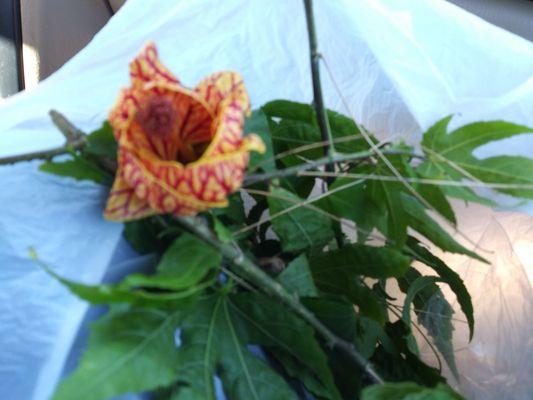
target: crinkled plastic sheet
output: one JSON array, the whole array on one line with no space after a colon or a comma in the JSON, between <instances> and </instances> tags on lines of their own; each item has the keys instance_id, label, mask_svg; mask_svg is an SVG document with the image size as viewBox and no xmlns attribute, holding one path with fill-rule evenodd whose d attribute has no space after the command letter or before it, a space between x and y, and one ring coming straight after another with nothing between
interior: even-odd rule
<instances>
[{"instance_id":1,"label":"crinkled plastic sheet","mask_svg":"<svg viewBox=\"0 0 533 400\"><path fill-rule=\"evenodd\" d=\"M481 119L505 119L533 126L533 44L440 0L320 0L315 6L321 51L335 81L323 70L324 93L329 107L349 113L382 138L400 137L414 142L436 119L455 113L454 125ZM147 40L155 40L165 63L189 86L215 70L232 69L242 72L255 107L278 97L308 102L312 98L307 50L305 22L300 1L203 0L199 1L129 0L84 50L34 90L12 97L0 109L0 156L61 145L63 139L46 116L49 108L56 108L86 131L100 126L121 87L128 84L127 65ZM36 170L37 163L25 163L1 168L0 217L0 398L43 400L49 397L60 375L86 307L29 261L27 248L34 245L43 260L60 273L78 281L98 282L118 264L134 269L145 261L133 258L119 238L121 226L102 221L101 214L105 193L94 185L43 175ZM476 334L472 343L465 343L467 335L461 322L456 324L457 358L462 378L460 388L473 399L525 399L530 391L527 371L533 370L531 355L531 286L525 270L531 271L532 218L524 214L495 212L479 206L457 207L462 229L486 247L498 249L491 267L445 254L446 261L464 276L474 298L476 310ZM524 135L480 150L481 157L501 153L533 155L533 141ZM345 109L335 83L348 104L349 112ZM531 204L521 207L531 213Z\"/></svg>"},{"instance_id":2,"label":"crinkled plastic sheet","mask_svg":"<svg viewBox=\"0 0 533 400\"><path fill-rule=\"evenodd\" d=\"M531 379L533 348L532 334L533 320L533 295L531 285L533 277L533 217L517 212L495 212L486 206L468 205L458 201L453 201L453 207L458 216L458 230L474 242L478 253L491 261L491 266L461 255L449 255L433 247L432 251L444 259L463 279L472 297L475 321L475 333L472 342L468 342L469 332L465 317L456 301L451 302L455 313L453 317L455 357L460 373L460 381L456 382L449 370L444 370L451 384L459 388L469 400L521 399L528 400L533 392L533 383ZM422 356L427 362L436 365L434 353L419 336ZM455 299L453 293L445 287L444 293L448 299ZM455 232L455 239L468 246L464 238Z\"/></svg>"},{"instance_id":3,"label":"crinkled plastic sheet","mask_svg":"<svg viewBox=\"0 0 533 400\"><path fill-rule=\"evenodd\" d=\"M0 397L6 399L31 399L34 393L49 393L51 384L61 372L72 340L87 308L86 304L78 300L29 258L29 249L33 246L42 261L48 264L61 275L77 280L88 282L98 282L104 273L115 250L121 231L120 226L107 223L102 219L101 206L105 193L101 187L86 183L75 183L36 171L37 162L19 164L0 168L0 180L2 187L0 196ZM42 395L40 399L48 398Z\"/></svg>"}]
</instances>

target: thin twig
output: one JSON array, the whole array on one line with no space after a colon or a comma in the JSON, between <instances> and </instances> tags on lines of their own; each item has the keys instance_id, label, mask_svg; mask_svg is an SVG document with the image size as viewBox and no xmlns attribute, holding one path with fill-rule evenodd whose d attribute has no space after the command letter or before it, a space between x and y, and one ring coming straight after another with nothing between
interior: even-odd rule
<instances>
[{"instance_id":1,"label":"thin twig","mask_svg":"<svg viewBox=\"0 0 533 400\"><path fill-rule=\"evenodd\" d=\"M259 195L278 199L293 203L293 205L278 212L273 214L269 214L267 218L261 220L246 226L233 233L237 236L254 229L281 216L301 207L309 209L327 217L345 226L345 221L339 217L311 204L337 192L350 188L362 182L362 181L354 181L331 190L314 197L301 201L285 196L273 194L273 193L261 190L249 189L240 189L249 194Z\"/></svg>"},{"instance_id":2,"label":"thin twig","mask_svg":"<svg viewBox=\"0 0 533 400\"><path fill-rule=\"evenodd\" d=\"M243 185L245 186L262 181L291 176L295 176L302 172L322 166L332 165L332 164L352 161L370 158L374 156L375 152L371 150L370 150L347 154L340 154L338 153L311 161L304 164L298 165L281 170L258 174L249 175L245 177ZM386 149L381 151L390 155L402 154L408 155L413 157L417 157L417 155L409 151L398 149Z\"/></svg>"},{"instance_id":3,"label":"thin twig","mask_svg":"<svg viewBox=\"0 0 533 400\"><path fill-rule=\"evenodd\" d=\"M63 115L57 111L52 109L48 112L54 124L60 131L64 136L68 144L85 138L86 136L84 132L80 130L73 124Z\"/></svg>"},{"instance_id":4,"label":"thin twig","mask_svg":"<svg viewBox=\"0 0 533 400\"><path fill-rule=\"evenodd\" d=\"M45 160L50 159L56 156L69 153L73 150L78 150L82 149L85 145L85 140L81 140L74 142L69 145L55 148L48 150L29 153L19 155L11 156L0 158L0 165L14 164L15 163L25 161L29 161L38 159Z\"/></svg>"},{"instance_id":5,"label":"thin twig","mask_svg":"<svg viewBox=\"0 0 533 400\"><path fill-rule=\"evenodd\" d=\"M521 184L505 183L474 181L476 182L465 182L441 179L417 178L405 178L406 181L411 183L427 185L459 187L466 187L500 189L529 189L533 190L533 184ZM300 171L296 176L319 177L329 177L371 180L398 182L395 177L388 175L362 174L357 173L341 172L306 171Z\"/></svg>"},{"instance_id":6,"label":"thin twig","mask_svg":"<svg viewBox=\"0 0 533 400\"><path fill-rule=\"evenodd\" d=\"M329 142L327 141L321 141L317 142L310 143L293 148L289 150L277 153L275 156L269 157L264 159L253 167L248 170L248 173L252 173L261 167L269 162L275 161L287 157L291 155L298 155L299 153L318 148L321 148L327 146ZM334 144L348 142L358 138L362 139L362 135L358 134L339 137L335 137L333 140ZM270 136L274 137L273 135Z\"/></svg>"},{"instance_id":7,"label":"thin twig","mask_svg":"<svg viewBox=\"0 0 533 400\"><path fill-rule=\"evenodd\" d=\"M87 135L73 124L62 114L55 110L51 110L49 114L54 124L66 139L66 145L48 150L0 158L0 165L11 164L23 161L28 161L38 159L42 159L49 160L56 156L82 150L87 146ZM105 156L93 154L85 154L84 157L98 165L106 172L114 175L117 169L117 164L115 160Z\"/></svg>"},{"instance_id":8,"label":"thin twig","mask_svg":"<svg viewBox=\"0 0 533 400\"><path fill-rule=\"evenodd\" d=\"M63 146L54 148L47 150L0 158L0 165L14 164L18 162L35 160L36 159L51 159L56 156L82 149L86 144L86 136L82 131L78 129L60 113L52 109L49 114L54 124L60 131L66 139L66 144Z\"/></svg>"},{"instance_id":9,"label":"thin twig","mask_svg":"<svg viewBox=\"0 0 533 400\"><path fill-rule=\"evenodd\" d=\"M418 313L429 315L432 315L445 318L455 322L463 323L464 324L469 324L466 320L458 318L451 317L444 314L433 312L427 311L413 307L412 306L412 310ZM387 304L403 312L404 307L403 305L399 305L391 302L388 302Z\"/></svg>"},{"instance_id":10,"label":"thin twig","mask_svg":"<svg viewBox=\"0 0 533 400\"><path fill-rule=\"evenodd\" d=\"M240 249L230 244L223 243L217 239L206 225L191 217L175 217L175 221L188 230L192 232L199 238L217 250L228 260L232 267L233 271L253 284L267 294L277 299L287 306L290 310L312 326L326 341L332 348L338 348L344 352L365 371L372 381L376 383L383 383L383 379L376 371L369 361L364 358L355 348L353 344L338 337L332 332L311 312L306 307L300 303L298 297L290 293L279 283L273 279L243 254Z\"/></svg>"}]
</instances>

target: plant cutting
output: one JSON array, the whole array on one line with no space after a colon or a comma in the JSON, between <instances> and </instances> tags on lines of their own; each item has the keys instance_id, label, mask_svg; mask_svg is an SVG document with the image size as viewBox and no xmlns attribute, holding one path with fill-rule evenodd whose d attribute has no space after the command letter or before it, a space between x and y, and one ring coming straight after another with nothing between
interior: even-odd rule
<instances>
[{"instance_id":1,"label":"plant cutting","mask_svg":"<svg viewBox=\"0 0 533 400\"><path fill-rule=\"evenodd\" d=\"M531 159L515 157L476 158L471 152L487 142L529 132L533 129L502 121L472 123L449 132L450 116L438 121L425 133L419 149L400 143L383 143L351 118L326 109L321 95L318 54L310 1L306 5L309 31L314 95L313 105L283 100L272 101L251 111L243 80L237 73L215 73L188 90L158 59L155 44L148 44L130 64L131 86L123 91L102 128L86 136L56 112L52 116L68 140L64 148L25 157L49 157L68 152L70 159L52 159L41 165L43 171L111 186L107 204L101 206L106 219L125 222L124 234L138 252L159 254L151 274L131 274L119 283L92 286L66 280L41 263L48 272L86 302L110 305L108 314L93 325L89 344L77 370L58 387L56 398L106 399L124 393L151 391L154 398L215 398L218 386L228 399L271 398L453 399L462 397L447 386L440 370L421 361L416 339L430 341L438 358L457 376L452 344L452 309L441 289L444 284L453 289L473 335L474 324L471 300L459 276L432 252L433 247L490 262L472 249L457 242L444 227L455 227L457 222L447 197L486 202L475 190L479 185L522 198L532 198ZM394 283L404 294L402 308L396 307L390 289ZM435 271L427 276L414 265L415 261Z\"/></svg>"}]
</instances>

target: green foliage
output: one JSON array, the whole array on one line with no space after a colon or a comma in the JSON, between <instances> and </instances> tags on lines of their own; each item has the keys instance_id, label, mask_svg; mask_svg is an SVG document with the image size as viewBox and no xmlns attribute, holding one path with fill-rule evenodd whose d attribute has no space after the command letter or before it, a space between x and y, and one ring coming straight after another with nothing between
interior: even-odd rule
<instances>
[{"instance_id":1,"label":"green foliage","mask_svg":"<svg viewBox=\"0 0 533 400\"><path fill-rule=\"evenodd\" d=\"M453 312L451 307L436 284L443 280L433 276L422 276L415 272L412 277L406 276L405 278L409 285L404 302L402 317L405 322L409 325L411 324L411 304L417 296L419 301L417 301L415 311L419 318L420 323L425 327L456 378L459 376L453 353L452 335L453 327L451 319Z\"/></svg>"},{"instance_id":2,"label":"green foliage","mask_svg":"<svg viewBox=\"0 0 533 400\"><path fill-rule=\"evenodd\" d=\"M81 398L89 400L105 400L123 393L145 391L173 383L179 366L179 353L175 346L174 333L180 322L181 317L179 312L147 309L115 309L92 326L90 341L77 370L66 378L60 385L53 400L68 400Z\"/></svg>"},{"instance_id":3,"label":"green foliage","mask_svg":"<svg viewBox=\"0 0 533 400\"><path fill-rule=\"evenodd\" d=\"M371 318L383 324L385 319L384 301L366 285L362 278L364 276L377 278L398 277L404 274L410 263L410 258L391 248L373 247L355 244L349 244L340 249L314 255L310 260L311 268L317 287L324 292L333 295L343 295L359 308L361 315Z\"/></svg>"},{"instance_id":4,"label":"green foliage","mask_svg":"<svg viewBox=\"0 0 533 400\"><path fill-rule=\"evenodd\" d=\"M107 157L112 160L117 159L117 154L118 146L111 127L109 123L105 121L101 128L98 129L87 135L87 145L83 152L88 155Z\"/></svg>"},{"instance_id":5,"label":"green foliage","mask_svg":"<svg viewBox=\"0 0 533 400\"><path fill-rule=\"evenodd\" d=\"M273 188L271 192L272 196L268 198L269 211L272 215L283 212L285 213L272 220L272 226L274 231L280 239L283 250L289 252L294 251L298 251L313 247L318 247L327 244L334 236L331 224L331 220L326 216L319 214L313 210L299 206L303 200L294 194L282 188Z\"/></svg>"},{"instance_id":6,"label":"green foliage","mask_svg":"<svg viewBox=\"0 0 533 400\"><path fill-rule=\"evenodd\" d=\"M271 137L277 154L304 145L315 145L322 141L316 120L314 108L308 104L301 103L284 100L275 100L264 105L261 109L269 120ZM327 113L332 133L333 139L351 138L347 140L340 140L335 146L338 151L350 153L364 149L368 147L360 135L357 127L352 119L328 109ZM291 156L282 158L282 162L286 165L302 162L297 158L310 159L315 159L325 154L321 146L300 153L298 157Z\"/></svg>"},{"instance_id":7,"label":"green foliage","mask_svg":"<svg viewBox=\"0 0 533 400\"><path fill-rule=\"evenodd\" d=\"M166 232L157 219L151 218L145 218L140 220L126 222L124 225L124 236L133 249L140 254L161 253L172 243L172 235L165 235ZM174 234L178 234L182 231L174 227Z\"/></svg>"},{"instance_id":8,"label":"green foliage","mask_svg":"<svg viewBox=\"0 0 533 400\"><path fill-rule=\"evenodd\" d=\"M268 152L250 155L249 172L271 174L271 178L248 187L252 204L245 204L240 192L230 196L227 208L211 210L196 219L214 232L211 238L195 236L191 227L183 228L174 218L161 216L126 223L124 235L139 253L155 253L162 256L151 275L132 274L115 285L85 285L64 279L45 269L78 296L95 304L112 304L111 314L95 324L88 349L77 371L61 385L56 398L102 399L128 392L157 391L158 399L215 399L214 377L220 378L227 399L304 399L312 395L319 399L408 400L426 399L445 400L462 398L446 386L439 370L421 362L413 332L417 323L423 327L454 374L458 373L453 354L453 310L440 287L448 284L467 319L472 338L474 323L472 301L460 276L422 244L430 242L440 249L486 261L449 234L458 222L447 197L452 196L490 204L470 188L438 180L531 184L531 159L502 156L481 160L472 153L485 143L533 131L529 128L503 122L486 122L467 125L448 133L449 118L440 121L423 135L422 155L404 144L380 143L388 163L373 153L336 164L337 177L320 178L322 167L310 171L318 176L279 176L279 171L325 157L313 106L279 99L265 105L246 120L245 134L260 134ZM70 164L46 163L43 168L64 175L98 179L95 161L100 157L114 161L117 146L108 124L87 137L87 149L73 154ZM353 120L330 110L328 116L338 153L346 155L370 149ZM371 364L388 383L372 387L367 374L345 351L320 335L317 323L354 347L360 356ZM266 288L249 276L234 269L236 261L247 258L272 278L268 298L260 293ZM500 192L533 199L532 190L518 187L497 188ZM215 243L240 251L225 258L211 246ZM414 260L432 269L437 276L423 275L411 265ZM395 300L388 292L392 280L396 281L404 295ZM295 301L310 312L316 323L294 312ZM396 302L403 302L403 313L396 311ZM357 229L357 235L348 234L347 226ZM413 230L419 234L421 242L410 236ZM180 331L175 344L175 328Z\"/></svg>"},{"instance_id":9,"label":"green foliage","mask_svg":"<svg viewBox=\"0 0 533 400\"><path fill-rule=\"evenodd\" d=\"M174 281L165 277L149 276L137 274L132 274L125 278L124 281L116 285L103 284L97 285L87 285L65 279L56 275L53 276L64 285L74 294L80 298L93 304L127 303L141 307L162 308L166 309L171 308L179 308L190 307L207 286L211 285L213 282L207 282L196 286L188 287L182 290L178 290L179 282L177 286Z\"/></svg>"},{"instance_id":10,"label":"green foliage","mask_svg":"<svg viewBox=\"0 0 533 400\"><path fill-rule=\"evenodd\" d=\"M533 132L532 128L502 121L478 122L466 125L448 133L448 126L452 116L439 121L425 133L422 143L423 149L429 159L417 168L421 174L430 178L460 180L474 178L482 182L493 183L532 185L533 181L533 160L525 157L498 156L479 159L471 153L481 146L493 141L501 140L517 135ZM533 199L533 189L518 188L496 188L495 190L515 196ZM478 198L472 190L463 190L450 193L449 194L474 201Z\"/></svg>"},{"instance_id":11,"label":"green foliage","mask_svg":"<svg viewBox=\"0 0 533 400\"><path fill-rule=\"evenodd\" d=\"M190 387L204 399L215 399L213 375L218 374L222 380L224 391L229 398L236 399L297 399L288 384L262 360L250 352L246 345L246 333L240 325L239 317L235 315L235 311L230 304L231 300L225 294L214 294L199 302L194 311L187 316L181 326L181 343L179 355L181 361L176 378Z\"/></svg>"},{"instance_id":12,"label":"green foliage","mask_svg":"<svg viewBox=\"0 0 533 400\"><path fill-rule=\"evenodd\" d=\"M420 360L416 350L413 346L411 329L403 320L399 320L393 323L389 322L385 324L383 333L379 337L380 343L371 359L379 366L385 380L392 382L412 381L425 386L433 386L441 382L445 382L445 379L440 375L440 371L435 368L429 366Z\"/></svg>"},{"instance_id":13,"label":"green foliage","mask_svg":"<svg viewBox=\"0 0 533 400\"><path fill-rule=\"evenodd\" d=\"M357 244L347 244L343 248L318 254L311 259L313 273L319 275L332 273L336 275L342 276L348 279L352 276L359 275L376 278L383 278L403 276L410 264L410 258L400 252L390 248L384 247L376 247Z\"/></svg>"},{"instance_id":14,"label":"green foliage","mask_svg":"<svg viewBox=\"0 0 533 400\"><path fill-rule=\"evenodd\" d=\"M302 371L307 377L311 371L322 387L319 392L323 395L327 392L326 398L335 399L340 397L333 381L333 377L327 363L327 356L315 338L313 329L291 313L281 304L261 296L246 294L242 294L233 297L230 305L245 323L244 326L250 343L262 345L269 349L280 349L284 355L289 355L302 365ZM312 387L307 388L312 391L317 390ZM316 387L320 385L315 382Z\"/></svg>"},{"instance_id":15,"label":"green foliage","mask_svg":"<svg viewBox=\"0 0 533 400\"><path fill-rule=\"evenodd\" d=\"M86 136L86 146L81 150L71 152L71 159L62 161L47 161L42 164L39 169L44 172L66 177L71 177L78 180L88 180L107 185L111 184L113 180L113 176L100 165L99 161L105 159L111 162L115 162L117 157L117 144L110 126L107 120L101 128Z\"/></svg>"},{"instance_id":16,"label":"green foliage","mask_svg":"<svg viewBox=\"0 0 533 400\"><path fill-rule=\"evenodd\" d=\"M339 296L324 295L317 298L303 298L302 301L305 306L331 330L345 340L350 341L354 339L357 328L357 321L355 311L353 306L350 302Z\"/></svg>"},{"instance_id":17,"label":"green foliage","mask_svg":"<svg viewBox=\"0 0 533 400\"><path fill-rule=\"evenodd\" d=\"M430 267L438 274L442 281L449 285L449 286L457 297L457 300L467 320L470 331L470 340L472 339L474 331L474 313L471 298L463 281L458 274L449 267L441 260L424 247L414 238L409 238L408 244L411 251L413 251L416 259Z\"/></svg>"},{"instance_id":18,"label":"green foliage","mask_svg":"<svg viewBox=\"0 0 533 400\"><path fill-rule=\"evenodd\" d=\"M158 273L156 276L160 277L162 282L173 282L173 289L185 289L195 285L212 269L216 269L221 263L222 257L218 252L195 236L185 233L176 239L164 254L157 268Z\"/></svg>"},{"instance_id":19,"label":"green foliage","mask_svg":"<svg viewBox=\"0 0 533 400\"><path fill-rule=\"evenodd\" d=\"M194 236L189 234L183 234L167 249L157 267L157 273L149 276L140 274L130 274L121 283L114 285L107 284L93 285L87 285L72 281L59 276L48 267L41 263L44 270L64 285L73 293L79 297L93 304L127 303L141 307L178 308L186 308L191 306L203 292L205 288L211 286L216 276L211 271L217 269L221 263L221 255Z\"/></svg>"},{"instance_id":20,"label":"green foliage","mask_svg":"<svg viewBox=\"0 0 533 400\"><path fill-rule=\"evenodd\" d=\"M276 169L273 157L274 155L272 141L269 129L268 120L265 114L262 110L254 110L249 118L245 121L244 133L247 134L253 133L259 135L265 144L266 150L264 154L262 154L255 152L250 155L249 168L254 169L259 167L265 171L272 171Z\"/></svg>"},{"instance_id":21,"label":"green foliage","mask_svg":"<svg viewBox=\"0 0 533 400\"><path fill-rule=\"evenodd\" d=\"M389 384L372 386L365 389L362 394L362 400L462 400L463 398L452 390L447 386L442 384L437 385L437 387L431 389L411 383L387 383Z\"/></svg>"},{"instance_id":22,"label":"green foliage","mask_svg":"<svg viewBox=\"0 0 533 400\"><path fill-rule=\"evenodd\" d=\"M312 297L317 295L317 291L310 269L308 261L305 255L302 254L287 265L285 269L280 273L277 279L285 288L291 292L296 294L301 297Z\"/></svg>"},{"instance_id":23,"label":"green foliage","mask_svg":"<svg viewBox=\"0 0 533 400\"><path fill-rule=\"evenodd\" d=\"M97 166L81 156L72 153L72 159L63 161L48 161L43 163L39 168L41 171L65 177L70 177L79 180L88 180L100 183L108 183L111 179L110 175Z\"/></svg>"},{"instance_id":24,"label":"green foliage","mask_svg":"<svg viewBox=\"0 0 533 400\"><path fill-rule=\"evenodd\" d=\"M449 234L441 227L441 225L428 215L421 203L411 196L402 193L401 200L401 204L410 218L409 225L414 229L443 250L455 253L464 254L476 259L486 262L485 260L474 252L466 248L460 244Z\"/></svg>"}]
</instances>

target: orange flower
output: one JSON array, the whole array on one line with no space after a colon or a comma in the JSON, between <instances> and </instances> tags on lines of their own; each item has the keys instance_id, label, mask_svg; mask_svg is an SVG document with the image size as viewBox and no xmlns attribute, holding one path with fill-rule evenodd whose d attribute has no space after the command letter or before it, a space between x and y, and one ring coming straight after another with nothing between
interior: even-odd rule
<instances>
[{"instance_id":1,"label":"orange flower","mask_svg":"<svg viewBox=\"0 0 533 400\"><path fill-rule=\"evenodd\" d=\"M227 206L227 194L234 192L241 186L250 151L265 152L264 144L257 135L242 136L245 115L250 113L249 99L241 77L235 72L220 72L206 78L193 90L183 87L175 77L158 60L155 45L150 42L130 65L131 87L122 91L116 104L110 112L109 120L119 145L117 175L106 206L105 215L106 219L123 221L138 219L152 214L167 213L178 215L192 215L210 208Z\"/></svg>"}]
</instances>

